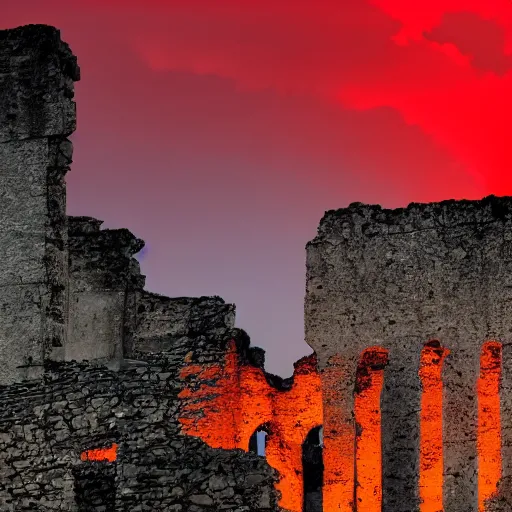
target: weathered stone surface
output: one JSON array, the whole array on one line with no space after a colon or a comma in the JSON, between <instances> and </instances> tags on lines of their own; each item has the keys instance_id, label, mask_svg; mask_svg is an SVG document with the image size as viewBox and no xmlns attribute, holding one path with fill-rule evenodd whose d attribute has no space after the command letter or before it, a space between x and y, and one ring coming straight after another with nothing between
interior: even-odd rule
<instances>
[{"instance_id":1,"label":"weathered stone surface","mask_svg":"<svg viewBox=\"0 0 512 512\"><path fill-rule=\"evenodd\" d=\"M80 77L79 67L67 44L61 41L59 31L53 27L42 25L27 25L16 29L0 31L0 142L57 136L68 137L76 128L75 105L73 101L74 89L73 81L78 81Z\"/></svg>"},{"instance_id":2,"label":"weathered stone surface","mask_svg":"<svg viewBox=\"0 0 512 512\"><path fill-rule=\"evenodd\" d=\"M512 330L509 320L512 306L511 270L512 260L512 198L490 197L479 201L447 201L429 204L411 204L407 208L392 210L356 203L344 209L327 212L322 220L316 238L307 245L307 285L305 311L306 341L316 351L321 368L328 368L332 358L341 357L352 375L363 349L378 345L389 350L382 401L383 463L383 511L388 512L407 512L418 509L420 383L418 376L420 353L424 343L437 338L450 352L444 365L444 501L445 511L477 511L477 453L476 436L477 414L476 382L478 377L480 349L485 340L498 340L508 347ZM504 476L509 478L511 470L510 445L510 415L503 414ZM508 413L511 403L509 370L503 371L502 410ZM349 400L340 413L344 422L353 422L353 406ZM340 385L340 396L351 396L355 383L348 379Z\"/></svg>"},{"instance_id":3,"label":"weathered stone surface","mask_svg":"<svg viewBox=\"0 0 512 512\"><path fill-rule=\"evenodd\" d=\"M65 318L67 313L65 304L67 269L65 198L64 177L71 161L72 150L70 142L65 138L75 130L75 106L73 100L73 82L79 79L79 69L68 47L60 41L59 32L52 27L33 25L0 32L0 255L3 265L0 281L0 301L3 321L0 325L0 382L5 384L39 375L44 357L52 357L54 347L64 346L66 336Z\"/></svg>"},{"instance_id":4,"label":"weathered stone surface","mask_svg":"<svg viewBox=\"0 0 512 512\"><path fill-rule=\"evenodd\" d=\"M68 338L65 349L65 359L78 361L87 360L105 361L110 360L120 360L123 356L123 332L128 300L128 296L143 288L145 279L140 273L139 263L132 256L144 247L144 242L136 237L126 229L116 229L100 230L102 221L88 217L69 217L69 317ZM134 314L130 310L129 317Z\"/></svg>"},{"instance_id":5,"label":"weathered stone surface","mask_svg":"<svg viewBox=\"0 0 512 512\"><path fill-rule=\"evenodd\" d=\"M249 510L278 510L273 486L276 476L262 458L239 451L228 452L209 448L199 440L181 435L179 422L180 404L176 397L180 389L175 358L163 353L148 357L144 366L127 366L117 372L84 363L47 363L44 381L0 387L0 509L5 511L40 510L64 510L68 511L97 510L131 511L142 505L142 510L189 510L192 505L199 511L220 509L234 512L244 505ZM80 461L80 454L86 450L113 444L119 444L117 459L114 463ZM161 374L170 374L172 378L160 379ZM34 482L34 486L26 486L21 482Z\"/></svg>"},{"instance_id":6,"label":"weathered stone surface","mask_svg":"<svg viewBox=\"0 0 512 512\"><path fill-rule=\"evenodd\" d=\"M235 316L235 307L231 304L227 304L219 297L203 297L195 298L185 297L171 298L144 291L137 294L134 299L132 319L135 323L132 343L127 349L127 353L132 355L171 349L185 339L194 339L202 336L221 337L226 335L234 326ZM201 348L201 341L197 339L198 347Z\"/></svg>"},{"instance_id":7,"label":"weathered stone surface","mask_svg":"<svg viewBox=\"0 0 512 512\"><path fill-rule=\"evenodd\" d=\"M303 512L305 500L309 505L307 493L318 492L322 481L321 466L307 448L322 452L319 443L319 427L322 422L322 402L319 376L314 355L303 358L295 363L293 376L285 380L269 374L259 367L261 352L251 350L247 334L235 329L228 345L224 347L225 356L215 355L221 345L208 349L209 357L204 357L204 349L195 350L207 340L194 344L186 358L187 364L180 373L186 385L179 395L182 400L182 410L180 418L185 433L198 437L214 447L227 449L238 448L258 452L257 441L258 433L266 432L264 453L268 463L280 473L280 479L275 487L281 492L280 507L293 512ZM262 482L262 475L257 474L247 476L246 484L252 486ZM314 512L315 508L305 508L307 512ZM224 360L223 364L218 364L219 356ZM319 446L313 446L315 438Z\"/></svg>"}]
</instances>

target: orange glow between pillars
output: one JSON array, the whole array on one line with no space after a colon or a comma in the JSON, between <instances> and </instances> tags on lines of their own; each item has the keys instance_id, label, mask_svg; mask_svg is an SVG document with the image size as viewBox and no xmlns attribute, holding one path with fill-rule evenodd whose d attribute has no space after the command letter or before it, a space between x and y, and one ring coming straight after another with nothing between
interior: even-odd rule
<instances>
[{"instance_id":1,"label":"orange glow between pillars","mask_svg":"<svg viewBox=\"0 0 512 512\"><path fill-rule=\"evenodd\" d=\"M302 458L302 444L288 442L283 439L287 436L283 434L275 433L278 435L269 435L266 447L266 459L269 465L278 471L281 477L280 481L276 483L276 489L281 492L282 497L279 503L283 509L298 512L303 511L303 481Z\"/></svg>"},{"instance_id":2,"label":"orange glow between pillars","mask_svg":"<svg viewBox=\"0 0 512 512\"><path fill-rule=\"evenodd\" d=\"M485 502L496 494L498 483L502 475L500 397L499 393L501 377L502 353L501 343L493 341L485 342L482 348L480 362L480 374L477 385L478 403L478 434L477 438L478 464L478 492L479 512L485 512Z\"/></svg>"},{"instance_id":3,"label":"orange glow between pillars","mask_svg":"<svg viewBox=\"0 0 512 512\"><path fill-rule=\"evenodd\" d=\"M251 435L263 424L268 424L271 432L267 438L266 457L269 464L280 473L280 480L275 486L281 493L280 507L293 512L301 512L303 507L302 445L310 430L322 424L323 414L320 378L316 369L316 358L310 356L302 359L295 364L293 385L286 391L276 389L269 385L262 370L252 366L240 363L235 343L230 341L225 359L224 365L212 364L199 365L191 363L182 368L180 375L186 385L179 395L182 401L181 425L184 433L201 438L211 447L228 449L239 448L248 451Z\"/></svg>"},{"instance_id":4,"label":"orange glow between pillars","mask_svg":"<svg viewBox=\"0 0 512 512\"><path fill-rule=\"evenodd\" d=\"M357 427L356 448L356 495L357 509L366 512L380 512L382 504L382 453L381 430L381 396L384 380L384 368L388 361L388 351L379 347L370 347L363 352L357 370L354 408Z\"/></svg>"},{"instance_id":5,"label":"orange glow between pillars","mask_svg":"<svg viewBox=\"0 0 512 512\"><path fill-rule=\"evenodd\" d=\"M444 359L450 351L442 347L439 341L433 340L426 343L421 353L419 373L422 387L420 422L420 471L419 478L420 512L439 512L443 510L443 394L442 371Z\"/></svg>"},{"instance_id":6,"label":"orange glow between pillars","mask_svg":"<svg viewBox=\"0 0 512 512\"><path fill-rule=\"evenodd\" d=\"M81 453L80 459L83 461L97 461L104 462L102 461L114 462L117 457L117 451L118 445L115 443L108 447L88 450Z\"/></svg>"}]
</instances>

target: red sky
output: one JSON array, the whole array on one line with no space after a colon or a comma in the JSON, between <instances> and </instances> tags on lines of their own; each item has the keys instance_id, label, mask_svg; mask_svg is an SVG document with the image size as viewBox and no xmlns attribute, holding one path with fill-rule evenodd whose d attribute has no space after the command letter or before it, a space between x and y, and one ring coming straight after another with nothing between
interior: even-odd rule
<instances>
[{"instance_id":1,"label":"red sky","mask_svg":"<svg viewBox=\"0 0 512 512\"><path fill-rule=\"evenodd\" d=\"M311 350L303 342L304 249L325 210L345 206L354 201L377 203L387 207L403 206L411 202L512 194L512 147L509 126L512 110L512 0L65 0L0 0L0 29L33 22L56 25L79 59L83 79L77 84L78 130L74 136L75 162L68 176L68 212L75 215L91 215L105 220L105 227L127 227L148 243L140 259L149 290L168 295L217 295L237 304L237 324L248 331L254 344L267 348L268 369L286 375L291 371L291 362Z\"/></svg>"}]
</instances>

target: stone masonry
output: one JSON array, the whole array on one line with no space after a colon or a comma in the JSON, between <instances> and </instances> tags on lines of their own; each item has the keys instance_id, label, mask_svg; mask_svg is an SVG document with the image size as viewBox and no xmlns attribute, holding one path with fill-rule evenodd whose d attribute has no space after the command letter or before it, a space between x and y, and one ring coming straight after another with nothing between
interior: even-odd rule
<instances>
[{"instance_id":1,"label":"stone masonry","mask_svg":"<svg viewBox=\"0 0 512 512\"><path fill-rule=\"evenodd\" d=\"M32 25L0 32L0 255L3 265L0 277L0 512L42 511L100 512L143 511L194 512L221 510L228 512L278 511L277 474L262 457L239 450L212 449L199 439L184 434L180 420L183 404L178 395L187 387L180 374L187 365L222 364L228 349L233 343L240 358L247 349L234 326L234 307L217 297L169 298L144 291L144 280L134 256L145 244L126 229L101 230L101 221L87 217L66 217L65 176L71 163L72 147L67 137L75 130L75 105L73 101L73 82L80 78L76 59L53 26Z\"/></svg>"},{"instance_id":2,"label":"stone masonry","mask_svg":"<svg viewBox=\"0 0 512 512\"><path fill-rule=\"evenodd\" d=\"M73 101L73 82L79 79L79 70L75 58L65 43L61 42L57 30L40 26L0 32L0 256L2 263L0 278L0 304L2 321L0 325L0 383L7 384L31 374L41 374L43 359L53 356L53 350L64 347L66 337L67 228L64 177L71 161L72 147L67 137L75 130L75 105Z\"/></svg>"},{"instance_id":3,"label":"stone masonry","mask_svg":"<svg viewBox=\"0 0 512 512\"><path fill-rule=\"evenodd\" d=\"M325 458L330 444L352 447L355 439L354 398L357 365L363 351L370 347L381 347L389 353L381 399L382 425L382 511L387 512L411 512L420 510L421 501L437 499L445 512L475 512L492 501L503 510L511 510L512 442L512 351L512 199L489 196L480 201L447 201L429 204L411 204L406 208L391 210L355 202L345 209L326 212L320 224L317 236L307 245L306 339L317 355L323 381ZM437 429L443 441L437 453L425 453L420 450L422 436L436 435L435 431L421 431L421 422L436 422L436 418L421 416L423 403L434 409L437 403L424 401L428 389L419 380L426 367L422 356L433 354L433 363L442 366ZM326 496L340 489L347 489L345 494L337 494L337 510L352 511L357 477L354 473L355 453L348 447L344 466L336 468L330 481L324 481L324 502L334 503ZM489 391L484 389L493 369L499 371L499 364L485 368L483 347L484 341L502 362L501 383ZM479 408L479 403L492 403L494 393L498 401L495 413L485 424L486 407ZM420 481L422 473L438 471L431 464L440 464L439 480ZM501 477L500 492L483 496L486 487L495 488ZM326 461L326 473L332 470Z\"/></svg>"}]
</instances>

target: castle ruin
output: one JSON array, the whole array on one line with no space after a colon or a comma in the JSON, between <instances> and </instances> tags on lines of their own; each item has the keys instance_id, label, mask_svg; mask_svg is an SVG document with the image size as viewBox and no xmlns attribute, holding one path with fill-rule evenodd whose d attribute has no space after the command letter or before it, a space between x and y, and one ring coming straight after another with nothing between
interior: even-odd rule
<instances>
[{"instance_id":1,"label":"castle ruin","mask_svg":"<svg viewBox=\"0 0 512 512\"><path fill-rule=\"evenodd\" d=\"M66 216L65 176L73 159L70 137L76 127L73 85L80 77L77 61L54 27L33 25L0 32L0 209L3 270L0 275L0 512L39 511L278 512L483 512L512 511L510 436L509 306L512 302L512 198L486 198L481 201L447 201L392 210L357 203L325 214L315 239L307 245L307 277L305 311L306 340L316 353L297 361L293 377L285 379L264 372L264 351L251 346L247 334L234 327L235 308L218 297L171 298L148 292L135 255L145 244L126 229L102 229L99 219Z\"/></svg>"},{"instance_id":2,"label":"castle ruin","mask_svg":"<svg viewBox=\"0 0 512 512\"><path fill-rule=\"evenodd\" d=\"M511 379L512 237L512 198L489 197L479 201L447 201L429 204L411 204L407 208L392 210L356 203L347 208L325 213L315 239L307 246L307 287L305 313L307 341L318 357L324 397L324 461L329 480L324 481L324 503L329 508L352 512L355 499L367 511L404 512L417 511L477 512L497 507L512 511L512 496L508 487L512 468L511 436ZM374 385L375 414L372 419L358 411L358 365L363 353L386 354L376 366L383 380ZM373 430L371 435L364 434L367 423ZM354 418L360 429L354 433Z\"/></svg>"}]
</instances>

